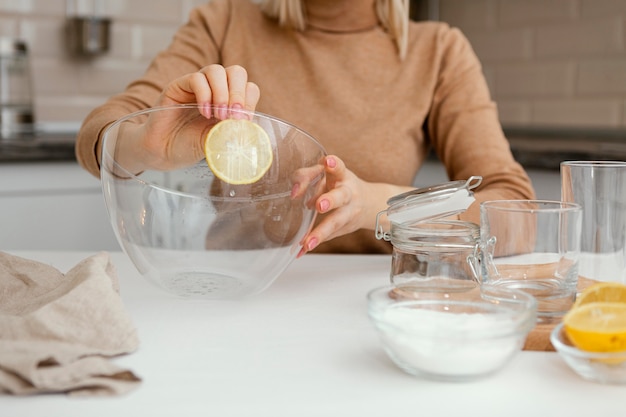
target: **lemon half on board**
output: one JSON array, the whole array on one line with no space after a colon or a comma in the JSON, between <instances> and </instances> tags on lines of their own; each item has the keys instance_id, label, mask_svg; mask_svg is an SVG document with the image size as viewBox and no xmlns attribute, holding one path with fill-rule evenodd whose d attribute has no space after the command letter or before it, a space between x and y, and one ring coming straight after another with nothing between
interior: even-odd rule
<instances>
[{"instance_id":1,"label":"lemon half on board","mask_svg":"<svg viewBox=\"0 0 626 417\"><path fill-rule=\"evenodd\" d=\"M583 305L595 302L615 302L626 303L626 285L621 283L613 282L598 282L584 289L577 297L573 308L581 307Z\"/></svg>"},{"instance_id":2,"label":"lemon half on board","mask_svg":"<svg viewBox=\"0 0 626 417\"><path fill-rule=\"evenodd\" d=\"M250 184L259 180L271 167L273 160L273 151L270 139L265 130L256 123L246 119L225 119L213 126L206 136L204 150L207 164L217 178L231 184Z\"/></svg>"},{"instance_id":3,"label":"lemon half on board","mask_svg":"<svg viewBox=\"0 0 626 417\"><path fill-rule=\"evenodd\" d=\"M570 310L563 319L566 334L572 343L581 350L592 352L619 352L626 351L626 303L614 302L592 302Z\"/></svg>"}]
</instances>

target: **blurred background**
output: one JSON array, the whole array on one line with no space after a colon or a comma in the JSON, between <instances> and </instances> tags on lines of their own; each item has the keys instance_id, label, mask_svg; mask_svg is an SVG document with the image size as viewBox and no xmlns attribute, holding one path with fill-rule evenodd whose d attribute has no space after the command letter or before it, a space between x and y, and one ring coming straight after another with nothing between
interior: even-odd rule
<instances>
[{"instance_id":1,"label":"blurred background","mask_svg":"<svg viewBox=\"0 0 626 417\"><path fill-rule=\"evenodd\" d=\"M484 66L484 71L493 95L498 103L502 124L509 126L522 126L613 129L626 128L626 0L412 0L413 18L441 20L459 28L467 35ZM151 58L168 43L177 27L185 21L191 8L204 2L199 0L2 0L0 4L0 36L23 39L29 47L32 66L37 121L81 121L89 109L101 103L110 95L123 89L128 82L141 74ZM92 15L109 17L111 29L109 50L94 57L77 56L71 53L66 36L68 18Z\"/></svg>"},{"instance_id":2,"label":"blurred background","mask_svg":"<svg viewBox=\"0 0 626 417\"><path fill-rule=\"evenodd\" d=\"M558 163L567 159L626 159L626 0L411 0L412 17L416 20L441 20L461 29L469 39L481 61L493 98L498 103L499 116L516 157L529 171L541 198L559 198ZM0 239L0 247L33 247L34 237L23 233L24 225L7 219L28 218L27 223L37 223L40 228L59 219L59 215L25 214L30 206L57 204L43 195L59 197L59 212L73 221L72 232L81 238L96 234L104 237L87 240L85 248L116 247L107 224L94 232L93 227L104 215L98 180L81 171L73 158L73 141L75 133L86 114L143 72L152 57L169 42L176 29L185 22L190 9L205 2L198 0L0 0L0 38L20 40L27 48L32 88L33 117L43 133L25 146L16 146L16 141L0 141L0 233L7 237L13 231L24 238ZM416 179L416 187L446 180L445 174L436 160L431 160ZM41 233L39 246L64 248L65 236ZM76 246L77 237L71 237L66 246ZM90 210L81 199L86 196L91 203ZM85 212L92 212L92 218L85 218Z\"/></svg>"}]
</instances>

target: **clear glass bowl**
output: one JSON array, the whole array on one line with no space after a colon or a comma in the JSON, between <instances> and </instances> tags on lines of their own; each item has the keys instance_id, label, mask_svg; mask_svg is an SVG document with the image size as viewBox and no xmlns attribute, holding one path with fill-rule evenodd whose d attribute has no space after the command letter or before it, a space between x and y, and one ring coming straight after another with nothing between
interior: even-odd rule
<instances>
[{"instance_id":1,"label":"clear glass bowl","mask_svg":"<svg viewBox=\"0 0 626 417\"><path fill-rule=\"evenodd\" d=\"M589 352L581 350L572 345L563 328L563 323L559 323L551 332L550 339L553 346L560 356L571 369L584 379L595 382L607 384L626 384L626 351L620 352Z\"/></svg>"},{"instance_id":2,"label":"clear glass bowl","mask_svg":"<svg viewBox=\"0 0 626 417\"><path fill-rule=\"evenodd\" d=\"M203 116L200 111L208 110L195 105L179 105L149 109L131 114L113 123L104 133L101 163L101 175L104 197L112 225L120 244L142 275L171 293L185 297L204 298L230 298L255 294L265 289L284 271L300 250L300 242L314 222L316 215L313 202L323 181L323 169L314 169L315 173L298 198L291 198L294 174L319 164L326 151L311 135L288 123L264 114L230 110L226 117L247 118L259 124L269 135L274 152L272 167L259 181L248 185L231 185L216 178L204 158L181 168L166 170L147 170L136 175L119 160L127 132L149 120L155 127L176 120L176 135L195 133L196 137L185 137L184 140L199 140L196 135L205 134L219 119ZM215 115L217 110L208 108Z\"/></svg>"},{"instance_id":3,"label":"clear glass bowl","mask_svg":"<svg viewBox=\"0 0 626 417\"><path fill-rule=\"evenodd\" d=\"M402 285L386 286L372 290L368 295L369 316L380 337L384 350L393 362L407 373L430 379L454 381L465 381L487 376L500 370L522 349L528 333L535 325L537 304L533 297L520 291L482 285L464 291L440 289L427 289L423 286Z\"/></svg>"}]
</instances>

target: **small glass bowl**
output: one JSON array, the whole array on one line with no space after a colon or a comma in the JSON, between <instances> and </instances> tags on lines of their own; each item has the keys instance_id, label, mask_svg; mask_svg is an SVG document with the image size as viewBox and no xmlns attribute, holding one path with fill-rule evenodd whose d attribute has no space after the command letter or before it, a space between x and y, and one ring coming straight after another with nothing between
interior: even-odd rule
<instances>
[{"instance_id":1,"label":"small glass bowl","mask_svg":"<svg viewBox=\"0 0 626 417\"><path fill-rule=\"evenodd\" d=\"M391 285L374 289L367 295L369 316L381 339L385 352L396 365L409 374L430 379L453 381L467 381L493 374L504 367L522 348L529 332L535 326L537 304L533 297L520 291L482 285L463 291L420 287L403 284L395 286Z\"/></svg>"},{"instance_id":2,"label":"small glass bowl","mask_svg":"<svg viewBox=\"0 0 626 417\"><path fill-rule=\"evenodd\" d=\"M560 323L552 330L550 338L552 344L560 356L570 368L583 378L590 381L606 384L626 384L626 351L618 352L590 352L581 350L575 347L568 338L563 328L563 323Z\"/></svg>"}]
</instances>

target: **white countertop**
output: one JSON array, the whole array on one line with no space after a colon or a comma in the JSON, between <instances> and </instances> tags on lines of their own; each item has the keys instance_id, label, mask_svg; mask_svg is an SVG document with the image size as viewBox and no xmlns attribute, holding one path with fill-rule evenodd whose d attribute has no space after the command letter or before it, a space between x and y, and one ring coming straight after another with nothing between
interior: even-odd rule
<instances>
[{"instance_id":1,"label":"white countertop","mask_svg":"<svg viewBox=\"0 0 626 417\"><path fill-rule=\"evenodd\" d=\"M501 372L481 380L461 383L448 383L423 380L405 374L387 358L367 317L365 295L371 288L387 284L391 257L356 255L308 255L298 260L265 292L250 299L235 301L194 301L179 299L164 293L141 278L124 254L117 252L111 254L120 278L122 297L138 329L141 345L138 352L115 360L121 365L129 368L144 380L138 389L123 397L78 399L59 395L25 397L0 396L0 415L9 417L134 416L288 416L292 417L321 416L505 416L581 416L620 415L624 410L626 387L587 382L574 374L555 352L522 352ZM46 262L65 272L92 252L10 252L17 255Z\"/></svg>"}]
</instances>

